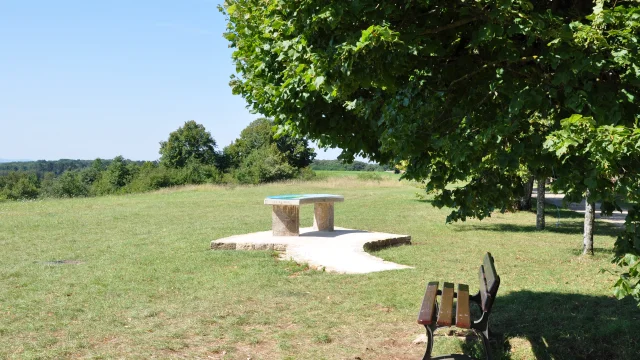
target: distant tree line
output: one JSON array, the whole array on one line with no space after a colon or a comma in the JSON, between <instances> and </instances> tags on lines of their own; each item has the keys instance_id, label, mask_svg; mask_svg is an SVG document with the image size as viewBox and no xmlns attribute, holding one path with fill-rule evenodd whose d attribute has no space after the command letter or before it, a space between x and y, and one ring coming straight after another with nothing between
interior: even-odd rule
<instances>
[{"instance_id":1,"label":"distant tree line","mask_svg":"<svg viewBox=\"0 0 640 360\"><path fill-rule=\"evenodd\" d=\"M0 176L5 176L12 172L34 172L40 179L47 173L52 173L57 177L66 171L73 170L81 170L92 166L93 160L60 159L51 161L46 160L0 163ZM101 160L104 165L108 166L112 160ZM137 165L142 165L145 161L136 161Z\"/></svg>"},{"instance_id":2,"label":"distant tree line","mask_svg":"<svg viewBox=\"0 0 640 360\"><path fill-rule=\"evenodd\" d=\"M372 163L367 163L359 161L354 161L351 163L346 163L340 160L315 160L310 164L311 169L316 170L343 171L390 171L394 170L394 167L390 165L383 165Z\"/></svg>"},{"instance_id":3,"label":"distant tree line","mask_svg":"<svg viewBox=\"0 0 640 360\"><path fill-rule=\"evenodd\" d=\"M316 155L306 139L287 136L276 137L275 127L270 119L257 119L242 131L239 138L221 151L216 151L216 142L204 126L193 121L188 121L181 127L170 134L168 140L160 143L160 161L132 161L119 156L111 160L70 160L25 162L0 164L0 200L34 199L41 197L80 197L142 192L179 185L211 183L218 184L255 184L297 178L309 179L316 175L309 166Z\"/></svg>"}]
</instances>

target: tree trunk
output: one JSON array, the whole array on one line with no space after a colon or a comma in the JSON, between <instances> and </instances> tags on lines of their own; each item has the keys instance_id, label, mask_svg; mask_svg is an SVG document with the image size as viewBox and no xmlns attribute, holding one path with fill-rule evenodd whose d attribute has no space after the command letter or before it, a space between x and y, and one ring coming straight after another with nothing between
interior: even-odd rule
<instances>
[{"instance_id":1,"label":"tree trunk","mask_svg":"<svg viewBox=\"0 0 640 360\"><path fill-rule=\"evenodd\" d=\"M537 205L536 228L538 230L544 230L545 226L545 217L544 213L545 205L545 191L546 177L542 176L538 178L537 197Z\"/></svg>"},{"instance_id":2,"label":"tree trunk","mask_svg":"<svg viewBox=\"0 0 640 360\"><path fill-rule=\"evenodd\" d=\"M532 175L525 184L524 182L524 196L520 198L516 205L518 210L530 210L531 208L532 193L533 189L534 182L534 178Z\"/></svg>"},{"instance_id":3,"label":"tree trunk","mask_svg":"<svg viewBox=\"0 0 640 360\"><path fill-rule=\"evenodd\" d=\"M583 250L583 255L594 255L593 246L593 236L595 213L595 203L589 201L589 191L587 191L586 198L585 212L584 227Z\"/></svg>"}]
</instances>

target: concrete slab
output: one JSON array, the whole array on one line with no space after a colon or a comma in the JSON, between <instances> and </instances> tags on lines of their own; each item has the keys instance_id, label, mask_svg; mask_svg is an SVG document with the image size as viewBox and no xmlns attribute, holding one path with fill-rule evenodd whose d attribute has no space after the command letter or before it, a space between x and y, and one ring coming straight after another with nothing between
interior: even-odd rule
<instances>
[{"instance_id":1,"label":"concrete slab","mask_svg":"<svg viewBox=\"0 0 640 360\"><path fill-rule=\"evenodd\" d=\"M300 229L300 236L296 237L286 236L273 236L272 231L267 231L233 236L212 241L210 249L219 250L269 250L284 251L283 258L302 263L307 263L314 268L332 272L351 274L413 268L408 266L386 261L369 254L365 250L376 250L384 247L410 244L411 236L403 235L356 230L336 227L334 231L317 231L310 227Z\"/></svg>"}]
</instances>

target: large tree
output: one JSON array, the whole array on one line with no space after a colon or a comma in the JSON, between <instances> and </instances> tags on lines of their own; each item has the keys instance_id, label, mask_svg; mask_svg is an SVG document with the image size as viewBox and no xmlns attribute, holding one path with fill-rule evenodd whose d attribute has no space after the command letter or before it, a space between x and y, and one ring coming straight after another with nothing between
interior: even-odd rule
<instances>
[{"instance_id":1,"label":"large tree","mask_svg":"<svg viewBox=\"0 0 640 360\"><path fill-rule=\"evenodd\" d=\"M589 201L605 201L605 212L615 208L615 199L607 189L623 170L618 168L614 177L592 175L584 170L599 168L590 155L574 151L569 159L560 155L564 142L547 138L560 131L571 132L572 128L560 123L575 114L593 120L596 128L616 125L635 132L640 112L640 71L639 50L640 12L637 1L525 0L430 0L398 3L368 0L335 2L313 0L295 1L227 0L223 9L229 18L227 37L234 49L233 58L239 75L230 81L235 94L241 94L255 111L271 118L286 131L310 136L323 144L343 148L342 158L351 159L358 154L383 163L409 160L405 177L427 181L427 189L435 194L434 205L454 207L447 220L487 217L492 211L512 206L524 193L523 167L540 179L552 172L566 180L555 186L572 197L589 193ZM453 190L447 185L464 183ZM626 172L625 178L637 175Z\"/></svg>"},{"instance_id":2,"label":"large tree","mask_svg":"<svg viewBox=\"0 0 640 360\"><path fill-rule=\"evenodd\" d=\"M189 161L205 165L214 165L217 158L216 147L216 143L209 132L201 125L191 120L185 122L183 126L170 133L168 140L160 142L161 147L159 153L161 154L160 163L171 168L181 168L186 166Z\"/></svg>"}]
</instances>

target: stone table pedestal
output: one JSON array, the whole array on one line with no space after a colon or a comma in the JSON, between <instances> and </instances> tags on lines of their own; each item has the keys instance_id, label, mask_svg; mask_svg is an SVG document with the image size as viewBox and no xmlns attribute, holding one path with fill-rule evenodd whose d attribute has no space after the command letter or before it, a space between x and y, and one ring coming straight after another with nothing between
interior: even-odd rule
<instances>
[{"instance_id":1,"label":"stone table pedestal","mask_svg":"<svg viewBox=\"0 0 640 360\"><path fill-rule=\"evenodd\" d=\"M299 206L295 205L273 205L272 212L272 230L274 236L299 236Z\"/></svg>"},{"instance_id":2,"label":"stone table pedestal","mask_svg":"<svg viewBox=\"0 0 640 360\"><path fill-rule=\"evenodd\" d=\"M334 231L334 202L319 202L314 204L314 221L313 226L314 230L321 231Z\"/></svg>"}]
</instances>

